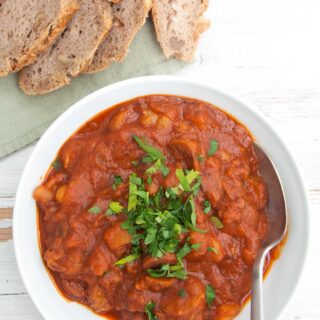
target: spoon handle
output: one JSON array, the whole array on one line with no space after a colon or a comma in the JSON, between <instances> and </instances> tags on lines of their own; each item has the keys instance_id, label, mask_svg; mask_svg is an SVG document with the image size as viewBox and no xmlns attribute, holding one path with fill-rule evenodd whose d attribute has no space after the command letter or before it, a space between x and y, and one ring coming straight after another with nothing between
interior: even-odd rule
<instances>
[{"instance_id":1,"label":"spoon handle","mask_svg":"<svg viewBox=\"0 0 320 320\"><path fill-rule=\"evenodd\" d=\"M251 306L251 320L262 320L264 319L263 310L263 290L262 286L263 282L263 270L266 253L267 252L263 251L257 257L253 267L252 280Z\"/></svg>"}]
</instances>

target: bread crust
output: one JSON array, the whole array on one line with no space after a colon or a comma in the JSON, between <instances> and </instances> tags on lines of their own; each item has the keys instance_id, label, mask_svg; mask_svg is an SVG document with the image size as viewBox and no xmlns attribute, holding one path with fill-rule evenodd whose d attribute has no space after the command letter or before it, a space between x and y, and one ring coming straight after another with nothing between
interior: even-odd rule
<instances>
[{"instance_id":1,"label":"bread crust","mask_svg":"<svg viewBox=\"0 0 320 320\"><path fill-rule=\"evenodd\" d=\"M101 43L110 29L112 24L112 18L111 5L107 2L103 0L95 0L92 2L83 0L80 4L84 6L73 18L66 30L46 52L39 56L35 63L21 70L19 76L19 84L21 89L28 95L41 95L55 90L69 84L73 78L77 76L88 68L98 47ZM94 10L88 15L87 8L90 4ZM88 32L93 30L97 33L88 36ZM77 34L81 31L81 35Z\"/></svg>"},{"instance_id":2,"label":"bread crust","mask_svg":"<svg viewBox=\"0 0 320 320\"><path fill-rule=\"evenodd\" d=\"M170 24L166 21L170 20L170 14L176 10L172 7L176 4L181 6L181 1L174 0L170 1L164 0L153 0L152 16L158 41L164 53L167 58L173 57L183 61L188 61L193 60L200 35L210 26L210 21L204 18L203 13L208 9L208 0L199 0L198 5L191 9L196 18L192 21L187 21L187 17L183 22L181 28L184 35L179 38L173 39L176 41L171 41L174 37L170 37ZM180 14L176 19L182 19L184 15ZM189 23L188 28L182 28ZM188 2L196 2L197 0ZM166 17L162 17L165 13ZM180 44L184 43L184 47ZM167 10L166 6L169 7Z\"/></svg>"},{"instance_id":3,"label":"bread crust","mask_svg":"<svg viewBox=\"0 0 320 320\"><path fill-rule=\"evenodd\" d=\"M127 32L125 36L127 37L126 41L121 45L117 44L117 48L111 48L110 44L115 36L119 37L119 34L121 34L121 29L126 30L125 26L119 27L118 23L123 23L118 21L117 20L117 12L118 8L123 8L128 5L128 1L133 1L131 0L122 0L118 5L114 4L113 6L114 16L114 22L112 27L105 40L101 44L96 52L91 64L85 72L86 73L93 73L104 70L114 61L123 61L126 57L130 46L136 34L144 24L150 10L152 6L152 0L142 0L139 9L141 10L141 14L136 16L134 19L136 22L134 26L130 32Z\"/></svg>"},{"instance_id":4,"label":"bread crust","mask_svg":"<svg viewBox=\"0 0 320 320\"><path fill-rule=\"evenodd\" d=\"M36 59L38 54L46 50L63 31L72 17L79 8L77 0L62 0L61 11L59 15L56 20L45 28L35 43L31 45L27 52L21 55L17 61L11 60L9 56L4 64L6 68L2 70L0 68L0 77L6 76L12 72L16 72L20 70L24 67L33 63Z\"/></svg>"}]
</instances>

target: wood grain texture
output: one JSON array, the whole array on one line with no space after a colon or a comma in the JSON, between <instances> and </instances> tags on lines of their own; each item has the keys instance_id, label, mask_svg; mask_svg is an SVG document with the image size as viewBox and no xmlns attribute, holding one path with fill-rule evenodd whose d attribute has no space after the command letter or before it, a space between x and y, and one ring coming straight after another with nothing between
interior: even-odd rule
<instances>
[{"instance_id":1,"label":"wood grain texture","mask_svg":"<svg viewBox=\"0 0 320 320\"><path fill-rule=\"evenodd\" d=\"M207 15L212 21L212 27L202 36L197 61L181 72L181 76L192 78L223 89L239 96L260 111L271 123L280 134L297 161L306 183L311 206L311 244L309 257L303 279L296 294L282 320L320 320L319 300L320 282L319 272L320 258L320 234L318 230L320 223L320 70L320 44L319 40L320 21L319 17L320 7L320 0L271 0L267 1L245 0L213 0L210 5ZM0 320L38 320L43 319L32 303L25 289L16 266L12 240L0 242ZM24 166L33 149L32 145L0 161L0 208L9 208L13 207L18 182ZM10 210L0 210L0 238L8 240L11 225ZM1 96L0 98L0 115L1 113Z\"/></svg>"},{"instance_id":2,"label":"wood grain texture","mask_svg":"<svg viewBox=\"0 0 320 320\"><path fill-rule=\"evenodd\" d=\"M12 209L10 208L6 208L4 209L0 209L0 242L8 241L8 240L12 239Z\"/></svg>"}]
</instances>

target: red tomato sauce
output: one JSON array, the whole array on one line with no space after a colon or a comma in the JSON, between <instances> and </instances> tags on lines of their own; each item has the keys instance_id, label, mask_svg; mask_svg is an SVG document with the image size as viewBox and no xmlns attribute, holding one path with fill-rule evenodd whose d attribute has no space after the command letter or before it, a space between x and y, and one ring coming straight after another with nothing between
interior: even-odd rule
<instances>
[{"instance_id":1,"label":"red tomato sauce","mask_svg":"<svg viewBox=\"0 0 320 320\"><path fill-rule=\"evenodd\" d=\"M39 226L41 253L46 266L63 296L87 306L97 313L113 319L133 319L222 320L233 319L240 311L250 293L252 266L258 251L267 234L268 222L266 210L267 191L259 172L259 164L252 148L253 138L246 128L235 119L216 107L205 102L176 96L153 95L138 98L122 103L104 111L91 119L64 143L44 181L34 192L39 214ZM130 177L134 173L143 180L140 186L152 200L161 190L179 190L176 196L182 203L190 199L190 192L183 191L177 174L179 170L187 176L190 171L197 174L201 182L192 196L192 205L195 215L192 228L184 227L174 240L175 247L162 252L159 257L153 256L145 238L134 244L133 237L144 235L140 228L134 236L123 225L135 211L128 211ZM148 152L142 149L134 139L134 135L158 150L166 158L159 161L166 169L158 169L151 174L145 172L157 162L144 160ZM184 279L166 274L160 277L154 277L147 271L174 267L183 265ZM134 246L140 253L133 261L119 265L115 263L132 254ZM179 262L178 253L185 244L190 250ZM110 209L111 203L116 203L123 209L116 213ZM269 254L265 265L267 270L275 257ZM207 292L211 287L215 296ZM169 200L163 195L164 202Z\"/></svg>"}]
</instances>

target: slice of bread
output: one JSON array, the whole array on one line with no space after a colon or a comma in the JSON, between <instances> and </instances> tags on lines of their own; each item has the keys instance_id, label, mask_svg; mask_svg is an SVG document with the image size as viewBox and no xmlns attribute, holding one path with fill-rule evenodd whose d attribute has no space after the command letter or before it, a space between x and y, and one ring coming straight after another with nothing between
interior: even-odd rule
<instances>
[{"instance_id":1,"label":"slice of bread","mask_svg":"<svg viewBox=\"0 0 320 320\"><path fill-rule=\"evenodd\" d=\"M47 49L65 28L67 24L79 7L76 0L5 0L0 3L0 77L5 76L11 72L17 71L34 61L39 53Z\"/></svg>"},{"instance_id":2,"label":"slice of bread","mask_svg":"<svg viewBox=\"0 0 320 320\"><path fill-rule=\"evenodd\" d=\"M193 59L200 35L210 26L210 22L202 16L208 6L208 0L153 0L152 15L158 41L160 44L167 58L172 56L183 61L189 61Z\"/></svg>"},{"instance_id":3,"label":"slice of bread","mask_svg":"<svg viewBox=\"0 0 320 320\"><path fill-rule=\"evenodd\" d=\"M25 68L20 72L19 79L20 86L25 93L30 95L43 94L57 89L70 83L72 79L88 68L92 61L95 52L111 27L112 21L112 13L111 4L104 0L79 0L80 9L75 15L65 31L48 50L40 55L35 63Z\"/></svg>"},{"instance_id":4,"label":"slice of bread","mask_svg":"<svg viewBox=\"0 0 320 320\"><path fill-rule=\"evenodd\" d=\"M152 0L122 0L117 4L113 4L112 8L113 14L113 24L111 29L107 36L98 49L90 66L86 72L91 73L103 70L107 67L114 61L122 61L126 56L130 45L135 35L143 25L145 22L152 5Z\"/></svg>"}]
</instances>

